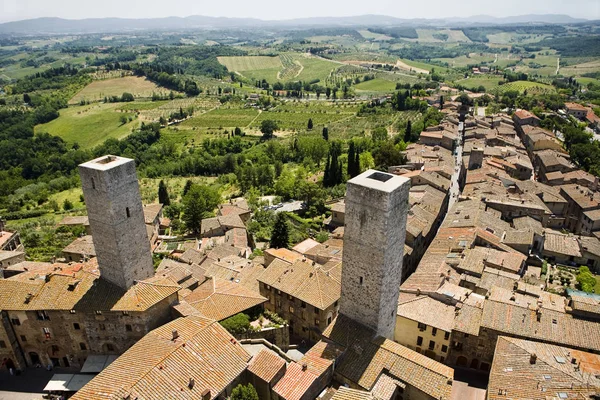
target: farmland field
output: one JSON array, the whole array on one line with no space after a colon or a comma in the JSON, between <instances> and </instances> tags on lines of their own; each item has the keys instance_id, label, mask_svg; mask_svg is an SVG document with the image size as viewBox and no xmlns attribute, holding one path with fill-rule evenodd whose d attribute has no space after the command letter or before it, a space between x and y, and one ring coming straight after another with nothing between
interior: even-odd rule
<instances>
[{"instance_id":1,"label":"farmland field","mask_svg":"<svg viewBox=\"0 0 600 400\"><path fill-rule=\"evenodd\" d=\"M295 103L287 103L269 111L262 112L256 120L251 125L252 128L258 129L262 121L268 119L277 121L281 130L285 131L304 130L307 126L308 120L312 119L315 129L318 130L323 126L344 119L353 118L359 107L357 104L334 104L322 102L316 103L303 103L299 104Z\"/></svg>"},{"instance_id":2,"label":"farmland field","mask_svg":"<svg viewBox=\"0 0 600 400\"><path fill-rule=\"evenodd\" d=\"M217 57L218 61L230 71L236 71L240 72L275 68L280 69L282 68L282 63L279 56L272 57L268 56L228 56L226 57Z\"/></svg>"},{"instance_id":3,"label":"farmland field","mask_svg":"<svg viewBox=\"0 0 600 400\"><path fill-rule=\"evenodd\" d=\"M117 103L107 104L97 104L82 106L75 106L60 110L60 114L59 118L45 124L37 125L34 132L47 132L53 135L59 136L64 139L67 143L78 143L84 148L91 148L102 143L109 138L122 138L126 136L135 128L139 127L139 121L137 120L123 124L120 121L121 116L134 117L134 113L123 113L115 111L120 105Z\"/></svg>"},{"instance_id":4,"label":"farmland field","mask_svg":"<svg viewBox=\"0 0 600 400\"><path fill-rule=\"evenodd\" d=\"M81 100L92 101L98 101L110 96L120 96L125 92L131 93L135 98L144 97L151 97L153 93L157 93L168 94L169 90L158 86L154 83L144 78L131 76L127 77L97 81L94 81L79 92L70 100L70 104L78 104Z\"/></svg>"},{"instance_id":5,"label":"farmland field","mask_svg":"<svg viewBox=\"0 0 600 400\"><path fill-rule=\"evenodd\" d=\"M463 86L470 89L475 89L479 87L479 86L483 86L488 92L499 87L498 83L504 80L503 79L502 76L488 75L480 75L478 76L473 76L466 79L457 80L455 83Z\"/></svg>"},{"instance_id":6,"label":"farmland field","mask_svg":"<svg viewBox=\"0 0 600 400\"><path fill-rule=\"evenodd\" d=\"M209 128L218 129L225 128L246 127L259 115L258 111L252 108L230 108L219 108L191 118L183 122L178 126L181 128Z\"/></svg>"},{"instance_id":7,"label":"farmland field","mask_svg":"<svg viewBox=\"0 0 600 400\"><path fill-rule=\"evenodd\" d=\"M355 88L359 91L382 92L390 92L395 90L396 84L393 82L388 80L382 79L377 78L372 80L366 81L359 84L355 85Z\"/></svg>"},{"instance_id":8,"label":"farmland field","mask_svg":"<svg viewBox=\"0 0 600 400\"><path fill-rule=\"evenodd\" d=\"M536 82L526 81L514 81L516 82L511 82L498 86L497 92L502 93L508 91L518 91L522 93L526 90L530 93L543 93L556 92L553 86L540 83Z\"/></svg>"},{"instance_id":9,"label":"farmland field","mask_svg":"<svg viewBox=\"0 0 600 400\"><path fill-rule=\"evenodd\" d=\"M379 41L384 41L391 40L394 38L393 37L385 35L385 34L374 33L369 31L365 29L366 30L358 30L359 34L366 39L374 40Z\"/></svg>"},{"instance_id":10,"label":"farmland field","mask_svg":"<svg viewBox=\"0 0 600 400\"><path fill-rule=\"evenodd\" d=\"M417 29L418 39L407 39L411 41L430 42L446 42L450 43L455 42L470 42L472 41L465 36L462 30L453 30L447 29L443 30L435 29ZM448 36L447 40L443 40L433 35L446 35Z\"/></svg>"},{"instance_id":11,"label":"farmland field","mask_svg":"<svg viewBox=\"0 0 600 400\"><path fill-rule=\"evenodd\" d=\"M308 56L298 53L282 53L279 57L257 56L221 57L217 58L221 64L226 66L231 71L235 71L249 79L256 80L266 79L268 82L273 83L277 81L294 81L298 80L309 81L318 79L323 80L329 75L331 71L339 67L339 64L315 57Z\"/></svg>"},{"instance_id":12,"label":"farmland field","mask_svg":"<svg viewBox=\"0 0 600 400\"><path fill-rule=\"evenodd\" d=\"M205 111L210 110L216 107L220 104L217 99L205 98L186 98L182 99L177 99L170 101L158 101L153 103L159 103L156 107L143 109L140 113L140 119L144 121L157 121L162 117L168 119L170 115L177 112L181 109L186 109L191 106L194 107L194 114L196 116ZM132 103L133 107L137 103Z\"/></svg>"}]
</instances>

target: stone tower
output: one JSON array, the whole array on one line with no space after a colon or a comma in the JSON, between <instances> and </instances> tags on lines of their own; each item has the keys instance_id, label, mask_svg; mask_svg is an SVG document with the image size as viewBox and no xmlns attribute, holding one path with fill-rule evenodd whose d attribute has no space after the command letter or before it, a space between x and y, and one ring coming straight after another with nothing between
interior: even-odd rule
<instances>
[{"instance_id":1,"label":"stone tower","mask_svg":"<svg viewBox=\"0 0 600 400\"><path fill-rule=\"evenodd\" d=\"M109 155L81 164L79 170L86 205L101 276L105 279L127 290L138 281L152 277L154 273L150 244L148 238L134 160Z\"/></svg>"},{"instance_id":2,"label":"stone tower","mask_svg":"<svg viewBox=\"0 0 600 400\"><path fill-rule=\"evenodd\" d=\"M377 334L393 340L399 292L401 282L407 214L409 210L409 201L410 179L373 170L369 170L352 179L347 184L342 281L340 308L339 312L375 330Z\"/></svg>"},{"instance_id":3,"label":"stone tower","mask_svg":"<svg viewBox=\"0 0 600 400\"><path fill-rule=\"evenodd\" d=\"M475 147L471 149L471 151L469 157L468 165L468 169L471 170L478 169L482 167L484 158L484 148Z\"/></svg>"}]
</instances>

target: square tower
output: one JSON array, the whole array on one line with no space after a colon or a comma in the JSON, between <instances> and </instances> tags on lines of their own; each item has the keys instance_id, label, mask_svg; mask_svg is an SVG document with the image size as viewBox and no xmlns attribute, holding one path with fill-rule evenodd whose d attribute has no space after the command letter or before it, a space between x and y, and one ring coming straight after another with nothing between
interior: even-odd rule
<instances>
[{"instance_id":1,"label":"square tower","mask_svg":"<svg viewBox=\"0 0 600 400\"><path fill-rule=\"evenodd\" d=\"M375 330L377 334L387 338L393 339L402 269L407 215L409 208L410 179L373 170L369 170L351 179L347 184L342 281L340 305L339 312Z\"/></svg>"},{"instance_id":2,"label":"square tower","mask_svg":"<svg viewBox=\"0 0 600 400\"><path fill-rule=\"evenodd\" d=\"M115 156L107 155L79 165L79 170L93 241L97 256L101 277L127 290L138 281L152 277L154 273L150 244L148 238L134 160Z\"/></svg>"}]
</instances>

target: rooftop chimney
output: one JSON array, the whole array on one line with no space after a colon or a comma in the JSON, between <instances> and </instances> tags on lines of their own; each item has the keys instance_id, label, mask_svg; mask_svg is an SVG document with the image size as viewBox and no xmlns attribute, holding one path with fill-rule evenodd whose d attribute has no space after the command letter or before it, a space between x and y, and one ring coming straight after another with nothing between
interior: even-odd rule
<instances>
[{"instance_id":1,"label":"rooftop chimney","mask_svg":"<svg viewBox=\"0 0 600 400\"><path fill-rule=\"evenodd\" d=\"M178 331L176 330L172 330L172 339L173 341L177 339L179 336Z\"/></svg>"},{"instance_id":2,"label":"rooftop chimney","mask_svg":"<svg viewBox=\"0 0 600 400\"><path fill-rule=\"evenodd\" d=\"M533 352L530 356L530 364L536 364L537 359L537 355L534 353Z\"/></svg>"}]
</instances>

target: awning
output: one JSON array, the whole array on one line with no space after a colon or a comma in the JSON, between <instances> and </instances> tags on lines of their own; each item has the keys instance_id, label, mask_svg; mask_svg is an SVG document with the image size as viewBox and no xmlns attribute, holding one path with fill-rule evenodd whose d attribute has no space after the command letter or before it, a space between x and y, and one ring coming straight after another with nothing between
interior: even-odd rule
<instances>
[{"instance_id":1,"label":"awning","mask_svg":"<svg viewBox=\"0 0 600 400\"><path fill-rule=\"evenodd\" d=\"M73 374L55 374L48 383L44 389L44 391L54 391L75 392L79 390L95 377L95 375Z\"/></svg>"},{"instance_id":2,"label":"awning","mask_svg":"<svg viewBox=\"0 0 600 400\"><path fill-rule=\"evenodd\" d=\"M99 373L114 361L118 357L115 355L91 355L87 357L87 358L80 372L83 373Z\"/></svg>"}]
</instances>

